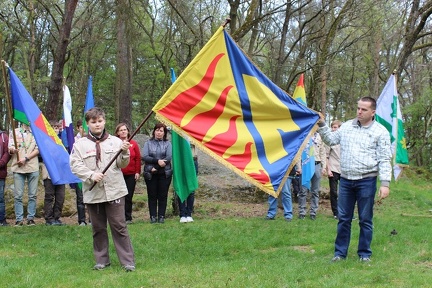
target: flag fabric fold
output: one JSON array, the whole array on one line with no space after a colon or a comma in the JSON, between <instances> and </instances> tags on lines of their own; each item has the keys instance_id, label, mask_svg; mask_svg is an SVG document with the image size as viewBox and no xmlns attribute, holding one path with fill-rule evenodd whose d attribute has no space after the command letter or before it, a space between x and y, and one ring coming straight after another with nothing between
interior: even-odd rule
<instances>
[{"instance_id":1,"label":"flag fabric fold","mask_svg":"<svg viewBox=\"0 0 432 288\"><path fill-rule=\"evenodd\" d=\"M84 133L88 133L88 128L87 124L85 120L85 112L94 107L95 106L94 101L92 85L92 76L89 76L88 83L87 91L86 96L86 100L83 112L83 120L82 118L83 129Z\"/></svg>"},{"instance_id":2,"label":"flag fabric fold","mask_svg":"<svg viewBox=\"0 0 432 288\"><path fill-rule=\"evenodd\" d=\"M63 119L64 131L66 131L66 135L68 146L67 148L69 155L71 151L74 143L74 137L75 137L74 133L72 117L72 100L69 89L66 85L64 85L63 90Z\"/></svg>"},{"instance_id":3,"label":"flag fabric fold","mask_svg":"<svg viewBox=\"0 0 432 288\"><path fill-rule=\"evenodd\" d=\"M176 132L172 130L171 132L172 152L173 178L173 183L174 189L179 198L181 202L184 202L191 193L198 189L198 182L192 153L190 145L190 142L183 138ZM171 76L172 84L176 79L175 73L173 68L171 68Z\"/></svg>"},{"instance_id":4,"label":"flag fabric fold","mask_svg":"<svg viewBox=\"0 0 432 288\"><path fill-rule=\"evenodd\" d=\"M248 58L221 26L183 72L153 108L157 118L182 134L203 151L242 177L269 194L277 197L291 170L300 157L309 139L310 133L316 129L319 118L318 113L300 104L267 78Z\"/></svg>"},{"instance_id":5,"label":"flag fabric fold","mask_svg":"<svg viewBox=\"0 0 432 288\"><path fill-rule=\"evenodd\" d=\"M403 126L402 115L398 98L398 94L396 86L396 79L395 75L391 75L377 101L377 106L375 115L376 117L376 121L382 124L389 131L391 140L391 146L394 164L393 169L394 179L397 180L401 173L404 166L408 166L409 162L408 154L406 144L406 140Z\"/></svg>"},{"instance_id":6,"label":"flag fabric fold","mask_svg":"<svg viewBox=\"0 0 432 288\"><path fill-rule=\"evenodd\" d=\"M52 181L56 185L81 182L71 171L69 164L69 155L58 136L38 107L26 89L11 68L9 68L10 84L13 114L16 120L27 124L31 127L32 131L45 165Z\"/></svg>"},{"instance_id":7,"label":"flag fabric fold","mask_svg":"<svg viewBox=\"0 0 432 288\"><path fill-rule=\"evenodd\" d=\"M302 176L301 174L302 185L308 189L312 188L311 187L311 180L315 172L315 160L314 143L311 137L307 143L306 148L302 151L302 155L301 159L302 163ZM304 74L301 74L299 80L295 89L293 93L293 98L295 99L307 107L307 102L304 84Z\"/></svg>"}]
</instances>

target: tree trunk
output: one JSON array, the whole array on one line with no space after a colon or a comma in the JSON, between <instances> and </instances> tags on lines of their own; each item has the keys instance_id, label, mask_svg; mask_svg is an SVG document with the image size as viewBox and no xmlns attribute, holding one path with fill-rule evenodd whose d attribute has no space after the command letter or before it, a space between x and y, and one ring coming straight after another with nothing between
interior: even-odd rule
<instances>
[{"instance_id":1,"label":"tree trunk","mask_svg":"<svg viewBox=\"0 0 432 288\"><path fill-rule=\"evenodd\" d=\"M115 114L117 122L122 122L127 124L131 129L132 117L131 113L132 109L132 58L132 50L130 45L129 28L130 23L129 22L130 8L128 0L118 0L117 15L117 60L116 83L116 116Z\"/></svg>"},{"instance_id":2,"label":"tree trunk","mask_svg":"<svg viewBox=\"0 0 432 288\"><path fill-rule=\"evenodd\" d=\"M56 49L53 55L53 64L50 84L48 87L48 100L45 109L45 116L50 120L57 120L60 114L59 112L60 100L60 94L62 90L63 82L63 72L66 61L67 48L70 42L70 36L73 18L78 1L79 0L65 0L65 9L61 27L60 26L58 41Z\"/></svg>"}]
</instances>

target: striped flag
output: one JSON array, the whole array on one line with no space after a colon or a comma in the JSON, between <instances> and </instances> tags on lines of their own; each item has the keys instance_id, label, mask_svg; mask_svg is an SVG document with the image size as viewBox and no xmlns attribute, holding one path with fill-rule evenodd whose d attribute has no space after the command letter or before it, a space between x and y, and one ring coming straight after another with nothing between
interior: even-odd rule
<instances>
[{"instance_id":1,"label":"striped flag","mask_svg":"<svg viewBox=\"0 0 432 288\"><path fill-rule=\"evenodd\" d=\"M382 124L390 132L391 144L394 165L393 168L394 179L397 180L401 173L404 166L408 166L409 161L404 132L402 117L396 85L396 79L395 75L391 75L377 101L377 106L375 115L376 117L376 121Z\"/></svg>"},{"instance_id":2,"label":"striped flag","mask_svg":"<svg viewBox=\"0 0 432 288\"><path fill-rule=\"evenodd\" d=\"M68 148L68 150L69 155L71 151L74 143L74 133L72 117L72 101L69 89L65 84L63 87L63 123L64 127L63 131L65 131L68 145L67 150Z\"/></svg>"}]
</instances>

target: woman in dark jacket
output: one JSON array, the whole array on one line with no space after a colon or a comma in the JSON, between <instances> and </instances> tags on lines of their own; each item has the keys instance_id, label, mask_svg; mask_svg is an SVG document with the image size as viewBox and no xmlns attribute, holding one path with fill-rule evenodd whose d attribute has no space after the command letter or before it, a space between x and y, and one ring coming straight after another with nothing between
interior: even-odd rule
<instances>
[{"instance_id":1,"label":"woman in dark jacket","mask_svg":"<svg viewBox=\"0 0 432 288\"><path fill-rule=\"evenodd\" d=\"M157 222L164 223L167 204L168 192L172 177L171 158L172 160L172 148L171 144L167 139L168 129L164 124L160 123L155 125L152 132L152 137L145 143L141 153L142 159L145 163L144 168L144 177L147 187L148 201L150 217L150 221L152 224Z\"/></svg>"}]
</instances>

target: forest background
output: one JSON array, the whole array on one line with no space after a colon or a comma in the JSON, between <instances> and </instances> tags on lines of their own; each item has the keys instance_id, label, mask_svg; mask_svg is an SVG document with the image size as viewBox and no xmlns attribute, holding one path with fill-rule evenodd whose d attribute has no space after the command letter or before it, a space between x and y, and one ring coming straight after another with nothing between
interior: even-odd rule
<instances>
[{"instance_id":1,"label":"forest background","mask_svg":"<svg viewBox=\"0 0 432 288\"><path fill-rule=\"evenodd\" d=\"M418 0L360 0L304 0L300 1L232 0L181 1L177 0L158 1L140 0L27 0L6 0L0 2L0 55L16 73L48 119L62 119L62 84L67 83L72 95L74 121L82 118L88 79L92 75L95 104L107 112L107 126L111 133L118 122L123 121L135 129L171 84L169 69L173 68L180 74L226 18L232 19L225 28L255 64L274 82L291 95L294 89L300 74L304 73L308 106L325 114L328 121L339 119L343 121L355 117L357 99L363 96L378 97L393 70L398 80L398 88L411 166L432 171L431 147L432 97L432 21L432 1ZM0 101L0 128L10 130L7 110L5 86L1 78ZM156 120L150 119L143 128L142 133L147 133Z\"/></svg>"}]
</instances>

